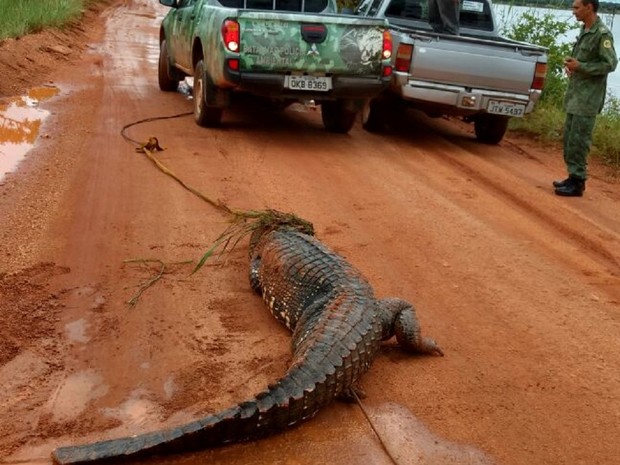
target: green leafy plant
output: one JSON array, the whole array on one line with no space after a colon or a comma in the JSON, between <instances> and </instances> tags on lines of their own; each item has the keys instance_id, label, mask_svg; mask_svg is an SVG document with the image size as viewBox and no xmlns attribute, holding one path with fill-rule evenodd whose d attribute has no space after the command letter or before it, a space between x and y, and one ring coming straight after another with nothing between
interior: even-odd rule
<instances>
[{"instance_id":1,"label":"green leafy plant","mask_svg":"<svg viewBox=\"0 0 620 465\"><path fill-rule=\"evenodd\" d=\"M596 155L600 156L604 161L615 169L617 175L620 171L620 99L616 96L612 95L607 98L606 105L602 115L598 118L593 137L595 144L594 150Z\"/></svg>"}]
</instances>

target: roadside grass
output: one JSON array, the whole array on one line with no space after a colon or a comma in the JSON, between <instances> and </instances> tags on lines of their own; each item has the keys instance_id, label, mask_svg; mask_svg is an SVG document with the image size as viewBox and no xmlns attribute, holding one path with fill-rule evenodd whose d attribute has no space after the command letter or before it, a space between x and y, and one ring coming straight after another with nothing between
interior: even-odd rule
<instances>
[{"instance_id":1,"label":"roadside grass","mask_svg":"<svg viewBox=\"0 0 620 465\"><path fill-rule=\"evenodd\" d=\"M597 118L596 124L593 135L593 144L590 155L598 158L613 169L615 174L620 175L620 99L614 96L607 98L607 103L603 112ZM562 142L565 114L561 106L551 102L541 101L534 112L522 118L512 118L509 127L510 131L531 136L543 142Z\"/></svg>"},{"instance_id":2,"label":"roadside grass","mask_svg":"<svg viewBox=\"0 0 620 465\"><path fill-rule=\"evenodd\" d=\"M61 28L80 16L88 6L100 0L0 0L0 40L11 38L18 38L31 33L38 32L47 27Z\"/></svg>"}]
</instances>

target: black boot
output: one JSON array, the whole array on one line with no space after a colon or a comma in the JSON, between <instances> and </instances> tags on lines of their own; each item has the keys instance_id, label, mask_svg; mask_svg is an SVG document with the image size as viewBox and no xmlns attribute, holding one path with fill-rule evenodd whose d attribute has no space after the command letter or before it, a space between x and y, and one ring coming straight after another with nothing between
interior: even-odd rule
<instances>
[{"instance_id":1,"label":"black boot","mask_svg":"<svg viewBox=\"0 0 620 465\"><path fill-rule=\"evenodd\" d=\"M567 185L570 179L571 178L567 178L563 180L554 180L552 184L553 184L553 187L557 188L564 187Z\"/></svg>"},{"instance_id":2,"label":"black boot","mask_svg":"<svg viewBox=\"0 0 620 465\"><path fill-rule=\"evenodd\" d=\"M581 197L585 189L585 180L578 178L570 176L566 181L565 185L555 189L555 194L560 196L573 197Z\"/></svg>"}]
</instances>

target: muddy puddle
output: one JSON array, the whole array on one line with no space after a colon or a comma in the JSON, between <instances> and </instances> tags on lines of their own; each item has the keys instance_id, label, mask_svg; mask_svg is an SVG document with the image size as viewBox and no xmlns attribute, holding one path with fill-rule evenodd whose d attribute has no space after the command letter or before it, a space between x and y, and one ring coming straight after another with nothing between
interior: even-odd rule
<instances>
[{"instance_id":1,"label":"muddy puddle","mask_svg":"<svg viewBox=\"0 0 620 465\"><path fill-rule=\"evenodd\" d=\"M60 89L51 86L31 89L26 96L10 98L6 100L0 101L0 181L9 173L14 172L27 154L34 146L39 136L43 121L49 116L50 112L42 108L40 104L58 94Z\"/></svg>"}]
</instances>

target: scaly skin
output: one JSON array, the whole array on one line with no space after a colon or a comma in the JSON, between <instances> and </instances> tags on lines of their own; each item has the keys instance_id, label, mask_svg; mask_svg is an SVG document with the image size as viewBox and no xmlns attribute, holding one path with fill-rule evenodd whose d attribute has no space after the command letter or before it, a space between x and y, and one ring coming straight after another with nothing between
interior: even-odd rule
<instances>
[{"instance_id":1,"label":"scaly skin","mask_svg":"<svg viewBox=\"0 0 620 465\"><path fill-rule=\"evenodd\" d=\"M273 315L293 332L292 344L293 354L292 364L285 375L277 382L251 400L182 426L130 437L56 449L52 455L56 464L78 464L136 458L157 454L184 452L235 442L257 439L283 430L310 418L336 398L351 398L360 377L369 368L382 341L395 336L402 347L410 352L443 355L433 340L422 338L413 307L400 299L376 299L368 282L347 262L313 237L288 226L278 229L268 228L255 231L250 242L250 281L254 290L260 293Z\"/></svg>"}]
</instances>

